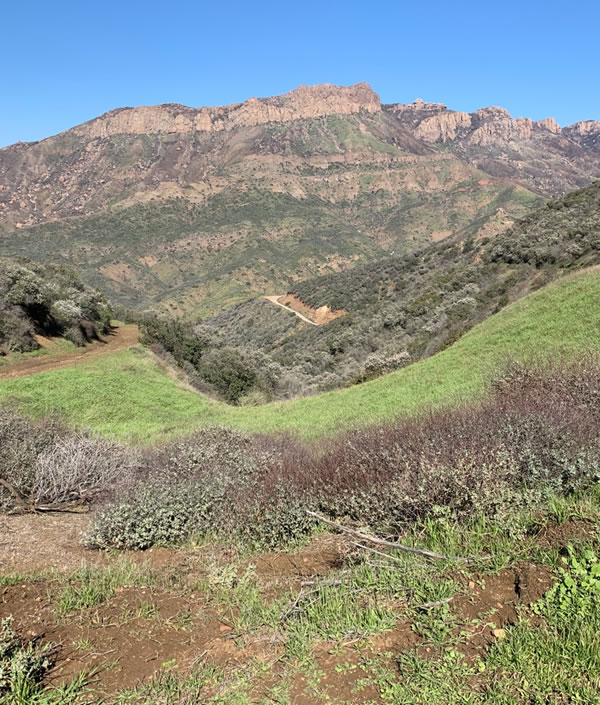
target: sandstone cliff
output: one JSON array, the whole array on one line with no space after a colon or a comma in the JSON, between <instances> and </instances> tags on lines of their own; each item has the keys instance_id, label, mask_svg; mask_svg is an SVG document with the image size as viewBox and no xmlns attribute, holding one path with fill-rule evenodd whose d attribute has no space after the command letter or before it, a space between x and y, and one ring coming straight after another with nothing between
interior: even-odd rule
<instances>
[{"instance_id":1,"label":"sandstone cliff","mask_svg":"<svg viewBox=\"0 0 600 705\"><path fill-rule=\"evenodd\" d=\"M260 125L272 122L284 122L329 115L349 115L363 111L374 113L380 110L379 96L365 82L348 87L340 87L329 84L313 86L302 86L284 95L271 98L251 98L244 102L221 107L205 107L194 109L185 106L170 104L149 107L125 108L112 111L77 128L76 133L82 137L101 138L119 134L141 134L213 132Z\"/></svg>"}]
</instances>

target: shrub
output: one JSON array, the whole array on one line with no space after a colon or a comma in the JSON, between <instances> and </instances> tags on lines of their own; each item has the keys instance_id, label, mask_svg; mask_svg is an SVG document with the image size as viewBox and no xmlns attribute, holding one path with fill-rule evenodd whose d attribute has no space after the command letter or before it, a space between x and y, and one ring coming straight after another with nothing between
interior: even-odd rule
<instances>
[{"instance_id":1,"label":"shrub","mask_svg":"<svg viewBox=\"0 0 600 705\"><path fill-rule=\"evenodd\" d=\"M12 410L6 408L0 410L0 477L8 483L26 501L30 496L35 484L35 476L37 459L43 452L53 448L59 439L67 435L67 431L57 419L52 418L39 422L34 422L27 420ZM0 510L7 510L15 507L15 497L4 487L0 486Z\"/></svg>"},{"instance_id":2,"label":"shrub","mask_svg":"<svg viewBox=\"0 0 600 705\"><path fill-rule=\"evenodd\" d=\"M29 500L36 504L90 503L102 493L109 491L116 492L118 488L128 481L129 476L138 465L137 453L133 450L111 441L92 438L82 434L78 434L57 439L52 447L42 451L36 459L34 478Z\"/></svg>"},{"instance_id":3,"label":"shrub","mask_svg":"<svg viewBox=\"0 0 600 705\"><path fill-rule=\"evenodd\" d=\"M181 542L192 534L218 532L230 507L229 498L234 489L245 488L254 474L263 454L249 437L224 429L215 428L204 431L147 452L137 472L123 491L115 493L113 500L102 510L86 538L86 543L95 548L112 546L123 549L145 549L155 544L167 545Z\"/></svg>"},{"instance_id":4,"label":"shrub","mask_svg":"<svg viewBox=\"0 0 600 705\"><path fill-rule=\"evenodd\" d=\"M36 505L74 503L90 503L104 493L116 492L127 482L139 463L136 451L122 446L116 443L69 431L56 419L34 422L23 418L10 409L2 409L0 413L0 478L11 487L11 491L4 485L0 485L0 510L12 510L19 507L20 502Z\"/></svg>"},{"instance_id":5,"label":"shrub","mask_svg":"<svg viewBox=\"0 0 600 705\"><path fill-rule=\"evenodd\" d=\"M202 526L208 505L200 490L199 484L173 486L154 482L145 486L137 487L123 496L115 503L104 510L97 519L94 526L85 537L86 544L92 548L106 548L113 547L119 549L143 550L155 545L173 545L181 543Z\"/></svg>"},{"instance_id":6,"label":"shrub","mask_svg":"<svg viewBox=\"0 0 600 705\"><path fill-rule=\"evenodd\" d=\"M142 548L157 543L179 542L193 534L210 534L256 546L276 546L309 533L314 525L305 513L306 507L392 533L402 532L405 524L441 511L458 519L483 515L506 519L519 508L535 506L552 495L575 492L600 481L600 365L583 360L574 366L541 371L513 368L496 383L493 396L487 401L466 409L437 412L419 419L401 420L391 425L353 432L310 448L287 436L253 438L217 428L151 451L143 460L127 492L114 498L99 517L89 539L91 545Z\"/></svg>"},{"instance_id":7,"label":"shrub","mask_svg":"<svg viewBox=\"0 0 600 705\"><path fill-rule=\"evenodd\" d=\"M0 259L0 344L5 351L25 352L39 347L33 336L34 331L54 336L65 335L79 345L97 336L96 321L104 333L110 328L111 309L105 297L95 290L83 285L72 270L61 266L37 264L26 260L14 260Z\"/></svg>"}]
</instances>

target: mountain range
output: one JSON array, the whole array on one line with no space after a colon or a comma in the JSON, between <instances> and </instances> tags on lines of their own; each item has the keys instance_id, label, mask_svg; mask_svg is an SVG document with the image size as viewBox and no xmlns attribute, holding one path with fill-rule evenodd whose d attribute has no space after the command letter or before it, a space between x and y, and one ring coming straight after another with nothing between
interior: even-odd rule
<instances>
[{"instance_id":1,"label":"mountain range","mask_svg":"<svg viewBox=\"0 0 600 705\"><path fill-rule=\"evenodd\" d=\"M384 104L366 83L345 87L326 85L301 87L285 95L225 106L196 109L174 104L114 110L63 133L35 143L18 143L0 150L0 256L25 255L41 261L76 265L86 283L96 286L122 306L181 315L210 315L257 295L291 292L299 282L388 256L411 253L432 242L474 240L501 232L550 198L600 178L600 122L588 120L561 129L554 120L513 119L503 108L489 107L470 113L456 112L438 103Z\"/></svg>"}]
</instances>

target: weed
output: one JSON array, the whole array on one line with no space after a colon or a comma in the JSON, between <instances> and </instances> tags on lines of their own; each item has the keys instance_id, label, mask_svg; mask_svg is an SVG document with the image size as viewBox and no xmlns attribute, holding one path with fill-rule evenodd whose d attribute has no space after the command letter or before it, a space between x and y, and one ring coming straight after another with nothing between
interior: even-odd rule
<instances>
[{"instance_id":1,"label":"weed","mask_svg":"<svg viewBox=\"0 0 600 705\"><path fill-rule=\"evenodd\" d=\"M72 574L56 598L58 614L64 616L76 610L82 610L97 606L110 599L115 593L117 589L134 585L150 585L153 581L152 576L140 570L135 565L121 561L113 565L102 568L84 567Z\"/></svg>"}]
</instances>

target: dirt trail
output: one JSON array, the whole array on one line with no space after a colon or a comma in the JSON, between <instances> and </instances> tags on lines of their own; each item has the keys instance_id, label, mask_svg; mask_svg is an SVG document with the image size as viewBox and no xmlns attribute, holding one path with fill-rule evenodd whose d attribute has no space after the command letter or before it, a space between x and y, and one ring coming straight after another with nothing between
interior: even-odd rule
<instances>
[{"instance_id":1,"label":"dirt trail","mask_svg":"<svg viewBox=\"0 0 600 705\"><path fill-rule=\"evenodd\" d=\"M287 306L278 300L283 297L277 295L270 296L265 296L264 298L273 303L293 313L303 321L312 325L319 325L305 316L299 312Z\"/></svg>"},{"instance_id":2,"label":"dirt trail","mask_svg":"<svg viewBox=\"0 0 600 705\"><path fill-rule=\"evenodd\" d=\"M139 328L135 325L122 325L115 329L110 335L106 335L102 340L90 344L84 348L62 353L52 353L47 356L32 358L24 358L20 361L0 366L0 381L22 377L52 370L59 369L118 352L136 344L139 340Z\"/></svg>"}]
</instances>

